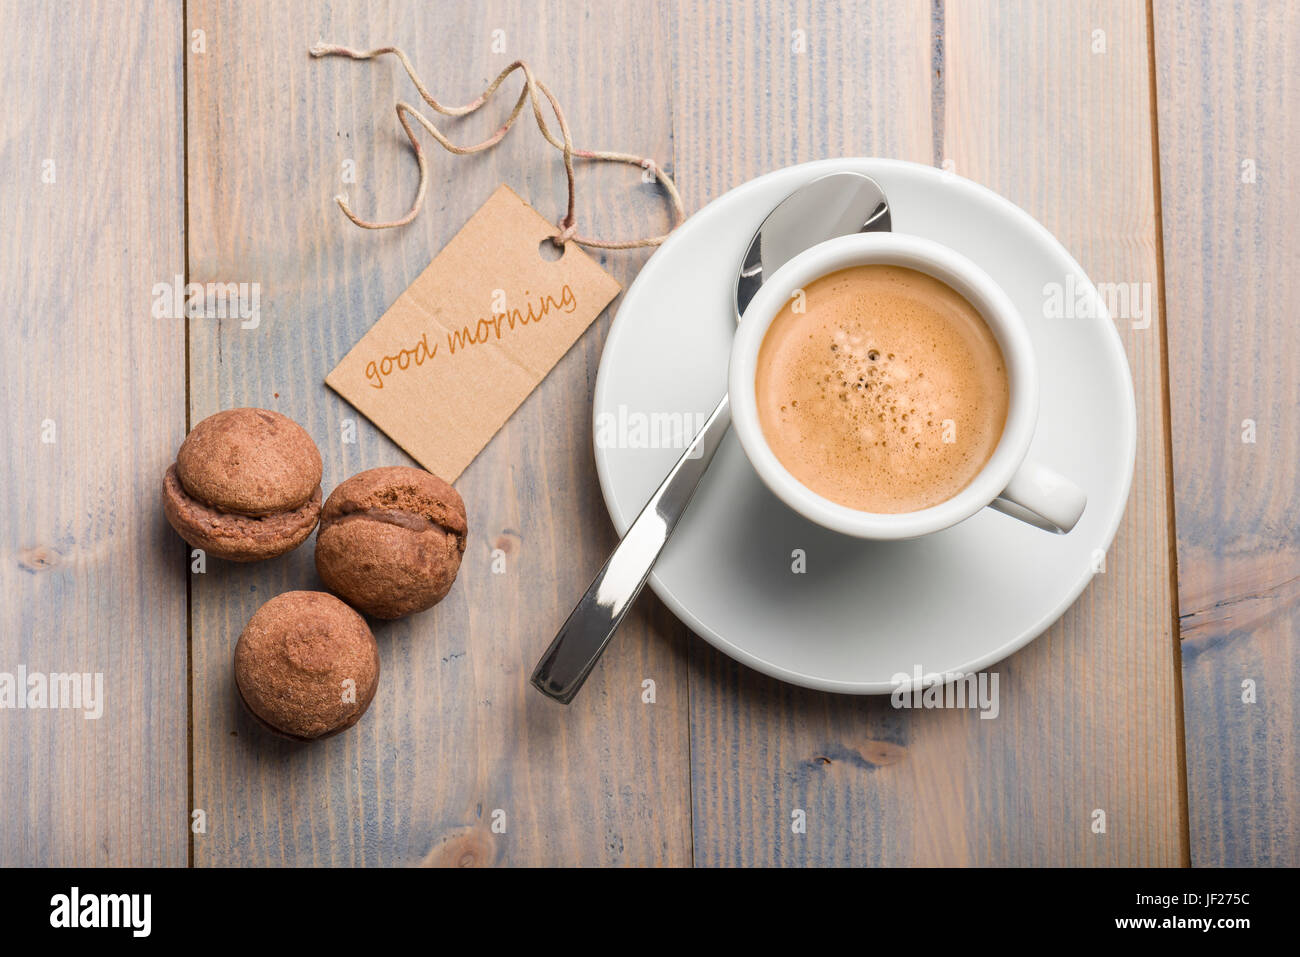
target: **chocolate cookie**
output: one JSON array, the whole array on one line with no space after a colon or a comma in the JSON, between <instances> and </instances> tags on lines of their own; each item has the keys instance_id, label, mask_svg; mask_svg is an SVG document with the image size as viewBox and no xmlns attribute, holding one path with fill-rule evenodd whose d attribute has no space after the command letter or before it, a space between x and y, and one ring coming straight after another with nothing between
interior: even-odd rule
<instances>
[{"instance_id":1,"label":"chocolate cookie","mask_svg":"<svg viewBox=\"0 0 1300 957\"><path fill-rule=\"evenodd\" d=\"M168 521L186 541L216 557L247 563L280 555L298 546L311 534L321 511L322 458L310 436L294 421L278 413L262 409L242 408L223 411L204 419L189 433L163 479L163 504Z\"/></svg>"},{"instance_id":2,"label":"chocolate cookie","mask_svg":"<svg viewBox=\"0 0 1300 957\"><path fill-rule=\"evenodd\" d=\"M252 616L239 638L234 654L234 672L237 690L250 712L263 724L277 733L299 740L312 740L338 733L356 723L368 708L377 689L380 667L377 644L363 617L336 598L323 592L291 591L270 599Z\"/></svg>"},{"instance_id":3,"label":"chocolate cookie","mask_svg":"<svg viewBox=\"0 0 1300 957\"><path fill-rule=\"evenodd\" d=\"M318 573L328 588L357 608L377 618L393 619L432 607L445 596L456 578L465 546L467 522L464 504L456 490L437 476L416 468L384 467L361 472L338 486L325 501L316 542L315 560Z\"/></svg>"}]
</instances>

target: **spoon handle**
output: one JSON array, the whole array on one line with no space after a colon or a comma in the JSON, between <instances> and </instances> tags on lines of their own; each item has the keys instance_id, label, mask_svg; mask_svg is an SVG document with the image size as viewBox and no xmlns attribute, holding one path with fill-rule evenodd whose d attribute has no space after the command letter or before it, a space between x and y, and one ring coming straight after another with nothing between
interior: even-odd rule
<instances>
[{"instance_id":1,"label":"spoon handle","mask_svg":"<svg viewBox=\"0 0 1300 957\"><path fill-rule=\"evenodd\" d=\"M567 705L584 683L626 613L644 585L670 534L689 504L730 423L729 401L725 395L699 432L639 514L553 640L533 672L530 682L541 692Z\"/></svg>"}]
</instances>

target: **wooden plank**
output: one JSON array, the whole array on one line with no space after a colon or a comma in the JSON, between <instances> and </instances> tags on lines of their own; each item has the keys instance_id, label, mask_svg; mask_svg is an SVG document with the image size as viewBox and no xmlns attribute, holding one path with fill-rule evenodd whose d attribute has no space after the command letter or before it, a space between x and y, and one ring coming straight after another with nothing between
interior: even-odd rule
<instances>
[{"instance_id":1,"label":"wooden plank","mask_svg":"<svg viewBox=\"0 0 1300 957\"><path fill-rule=\"evenodd\" d=\"M0 507L0 672L103 674L102 718L87 721L84 710L0 710L0 866L185 865L187 853L186 551L162 518L160 480L184 433L184 322L151 316L154 283L170 283L184 266L181 15L178 5L102 2L72 18L59 5L5 3L0 18L11 26L0 39L0 75L6 95L0 126L5 222L0 235L0 302L4 302L7 343L0 356L8 408L0 423L0 470L11 493Z\"/></svg>"},{"instance_id":2,"label":"wooden plank","mask_svg":"<svg viewBox=\"0 0 1300 957\"><path fill-rule=\"evenodd\" d=\"M991 796L972 809L990 863L1175 866L1187 860L1183 783L1168 479L1169 462L1161 324L1116 319L1134 380L1138 427L1137 462L1127 510L1110 553L1107 573L1099 576L1058 624L1014 659L1011 689L1005 692L1000 767L1036 784L1027 794L1027 806L990 816ZM1024 207L1058 236L1096 283L1136 283L1151 290L1152 316L1159 316L1148 26L1142 3L1104 0L1052 8L1026 0L987 5L949 4L945 154L959 173L985 183ZM1088 829L1093 807L1106 810L1108 830L1103 838Z\"/></svg>"},{"instance_id":3,"label":"wooden plank","mask_svg":"<svg viewBox=\"0 0 1300 957\"><path fill-rule=\"evenodd\" d=\"M1191 857L1194 866L1300 865L1300 762L1297 758L1296 696L1300 689L1300 586L1300 336L1293 315L1300 288L1300 243L1295 227L1300 180L1293 158L1300 145L1300 90L1295 83L1295 51L1300 48L1300 8L1282 1L1210 6L1197 12L1162 2L1153 7L1177 533ZM1252 682L1255 700L1246 702L1246 682Z\"/></svg>"},{"instance_id":4,"label":"wooden plank","mask_svg":"<svg viewBox=\"0 0 1300 957\"><path fill-rule=\"evenodd\" d=\"M780 5L697 2L680 5L674 32L678 61L675 83L674 135L680 184L692 205L700 205L752 177L792 163L838 155L884 155L928 163L932 155L929 4L811 3ZM925 789L903 749L914 747L913 729L885 700L835 697L786 686L746 669L694 637L690 644L693 821L696 861L700 865L876 864L934 859L942 854L920 848L925 836L912 827L910 806ZM805 809L810 830L798 840L789 840L790 809Z\"/></svg>"},{"instance_id":5,"label":"wooden plank","mask_svg":"<svg viewBox=\"0 0 1300 957\"><path fill-rule=\"evenodd\" d=\"M1110 564L1125 571L1102 576L1056 626L1002 667L1002 715L988 724L956 712L895 713L887 701L840 698L784 687L733 664L698 642L691 645L694 822L697 862L733 864L1178 864L1184 856L1180 783L1159 328L1124 334L1138 387L1140 448L1133 495ZM1008 195L1048 225L1097 278L1156 283L1146 26L1140 4L1045 9L1027 2L827 10L814 5L768 19L741 7L700 6L679 20L675 130L682 184L696 201L772 167L825 155L872 153L923 161L953 160L957 171ZM789 33L803 24L816 55L805 65L786 54ZM790 807L805 808L809 820L834 822L787 841ZM1107 29L1111 51L1105 63L1087 58L1093 28ZM1092 834L1090 814L1098 806L1108 811L1108 835ZM743 91L769 89L764 101L746 106ZM746 37L744 60L725 38ZM942 43L931 47L932 14Z\"/></svg>"},{"instance_id":6,"label":"wooden plank","mask_svg":"<svg viewBox=\"0 0 1300 957\"><path fill-rule=\"evenodd\" d=\"M459 581L438 609L406 621L376 626L384 672L376 702L356 730L308 748L266 738L240 712L231 692L230 657L242 625L261 602L286 588L319 587L309 545L276 562L250 567L216 564L193 583L195 802L209 811L209 833L195 839L199 865L488 863L681 864L690 860L685 658L682 633L660 605L638 608L577 703L564 710L526 686L531 668L615 541L597 487L591 449L590 400L608 309L457 483L468 505L472 531ZM193 421L224 407L253 404L279 409L306 425L321 446L327 489L360 469L410 460L322 384L325 375L501 181L508 183L548 216L559 215L564 197L561 164L526 118L496 151L472 158L450 158L426 138L432 179L426 212L403 231L361 232L344 219L331 198L344 188L361 214L387 218L405 212L417 184L414 159L392 111L398 99L419 100L397 62L311 61L306 49L318 39L359 46L394 42L408 50L434 93L450 102L468 102L511 59L524 57L561 100L580 146L631 151L671 161L669 63L664 15L658 6L505 2L366 7L233 5L193 0L189 25L207 30L208 53L190 65L190 268L194 279L261 282L261 325L245 331L235 322L196 323L191 346ZM635 171L580 168L580 228L598 235L635 236L663 228L662 199ZM487 113L450 126L460 142L482 139L508 113L512 91ZM642 251L601 257L625 285L648 256ZM641 703L642 679L657 680L657 704ZM507 574L491 574L493 548L507 552ZM356 163L358 184L340 183L346 160ZM340 440L347 421L357 422L356 445ZM505 811L506 833L490 832L496 809Z\"/></svg>"}]
</instances>

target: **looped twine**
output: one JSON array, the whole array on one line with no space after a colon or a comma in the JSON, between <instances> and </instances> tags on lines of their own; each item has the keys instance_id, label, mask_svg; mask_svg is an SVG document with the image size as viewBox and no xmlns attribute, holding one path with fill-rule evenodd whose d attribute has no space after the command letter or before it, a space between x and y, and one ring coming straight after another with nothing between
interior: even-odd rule
<instances>
[{"instance_id":1,"label":"looped twine","mask_svg":"<svg viewBox=\"0 0 1300 957\"><path fill-rule=\"evenodd\" d=\"M562 219L557 225L559 231L551 237L557 246L562 246L570 240L575 238L576 227L573 223L566 224ZM581 239L576 239L577 242L585 242ZM664 237L659 237L660 243Z\"/></svg>"},{"instance_id":2,"label":"looped twine","mask_svg":"<svg viewBox=\"0 0 1300 957\"><path fill-rule=\"evenodd\" d=\"M467 155L490 149L502 140L521 113L525 104L530 103L539 130L550 145L562 152L568 192L566 212L551 239L560 248L570 240L584 246L607 249L627 249L654 246L663 242L668 234L635 240L611 241L577 235L575 220L575 189L574 158L625 163L652 171L670 199L674 218L669 233L685 218L684 206L673 181L652 159L617 152L581 150L574 148L567 121L556 98L546 85L537 79L524 61L516 60L500 72L482 94L464 106L445 106L433 97L422 82L407 56L400 48L388 46L362 51L323 42L310 47L311 57L342 56L364 61L390 53L399 59L424 102L437 113L454 118L463 117L482 108L506 79L517 70L523 73L526 82L508 118L494 133L480 143L465 145L453 144L425 115L403 100L396 105L398 119L413 147L420 173L419 184L413 205L403 217L391 221L375 222L362 219L354 213L343 195L334 197L345 215L356 225L365 229L387 229L409 224L420 212L427 192L428 172L425 154L408 119L413 118L447 151L456 155ZM560 138L556 138L544 119L541 102L542 96L549 103L560 132Z\"/></svg>"}]
</instances>

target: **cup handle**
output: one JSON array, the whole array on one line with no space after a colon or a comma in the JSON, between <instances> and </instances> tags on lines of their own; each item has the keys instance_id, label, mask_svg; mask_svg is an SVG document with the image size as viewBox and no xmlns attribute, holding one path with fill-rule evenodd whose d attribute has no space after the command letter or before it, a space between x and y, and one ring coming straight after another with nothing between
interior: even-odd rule
<instances>
[{"instance_id":1,"label":"cup handle","mask_svg":"<svg viewBox=\"0 0 1300 957\"><path fill-rule=\"evenodd\" d=\"M1074 527L1084 510L1087 498L1085 492L1072 482L1054 471L1031 462L1027 462L1022 465L1004 491L990 505L997 510L1042 529L1060 534L1067 533Z\"/></svg>"}]
</instances>

